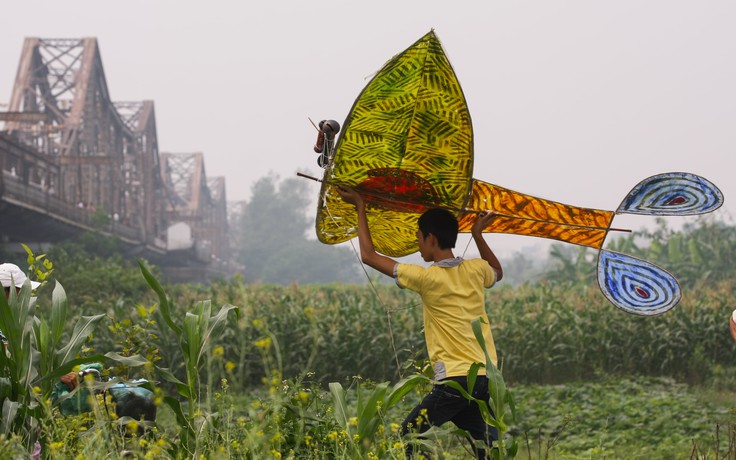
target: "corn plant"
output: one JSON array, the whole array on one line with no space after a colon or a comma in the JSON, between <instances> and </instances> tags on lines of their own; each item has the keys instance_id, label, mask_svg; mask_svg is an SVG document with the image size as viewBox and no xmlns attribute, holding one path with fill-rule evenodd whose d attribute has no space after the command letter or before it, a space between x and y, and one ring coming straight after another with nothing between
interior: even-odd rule
<instances>
[{"instance_id":1,"label":"corn plant","mask_svg":"<svg viewBox=\"0 0 736 460\"><path fill-rule=\"evenodd\" d=\"M7 337L5 353L0 352L0 397L2 401L2 419L0 423L0 431L4 434L15 433L23 435L29 442L28 447L34 444L38 433L38 422L52 416L39 397L50 395L52 380L70 371L75 365L101 359L102 356L79 357L80 350L96 325L105 315L84 316L76 323L66 345L60 348L67 307L66 296L62 286L57 282L53 292L50 325L45 318L36 317L32 302L30 281L26 281L18 294L11 288L8 299L0 295L0 328ZM36 387L45 387L37 392Z\"/></svg>"},{"instance_id":2,"label":"corn plant","mask_svg":"<svg viewBox=\"0 0 736 460\"><path fill-rule=\"evenodd\" d=\"M52 293L52 305L50 323L44 318L35 317L33 323L33 333L34 343L38 346L40 375L44 377L41 381L45 396L49 394L55 378L67 372L74 366L103 359L101 355L96 355L80 358L79 355L87 339L93 332L96 326L106 315L102 314L87 316L81 316L75 324L68 341L65 345L60 347L67 317L68 305L66 293L62 285L57 281Z\"/></svg>"},{"instance_id":3,"label":"corn plant","mask_svg":"<svg viewBox=\"0 0 736 460\"><path fill-rule=\"evenodd\" d=\"M168 396L163 399L175 413L180 427L183 447L195 458L199 457L199 436L207 426L207 420L199 415L203 413L199 400L200 380L199 371L205 360L206 354L212 346L213 338L220 337L226 325L228 313L239 308L229 304L223 305L217 313L212 315L211 301L198 302L194 312L187 312L181 326L175 322L171 315L170 301L160 284L143 262L138 261L142 273L149 285L158 294L160 311L165 323L174 334L185 363L185 383L166 368L157 367L163 378L176 386L178 394L186 399L186 413L178 399Z\"/></svg>"},{"instance_id":4,"label":"corn plant","mask_svg":"<svg viewBox=\"0 0 736 460\"><path fill-rule=\"evenodd\" d=\"M492 362L487 349L481 326L481 318L476 318L471 323L473 332L485 355L485 374L489 381L488 386L490 398L490 411L486 401L474 398L472 394L481 364L476 362L471 366L467 378L467 390L457 382L449 381L444 383L459 391L465 398L478 404L484 421L498 430L498 440L494 443L496 448L491 451L492 456L496 459L514 458L518 450L518 444L513 436L507 446L505 436L509 429L509 423L507 423L507 416L513 421L516 415L513 396L507 388L500 370Z\"/></svg>"},{"instance_id":5,"label":"corn plant","mask_svg":"<svg viewBox=\"0 0 736 460\"><path fill-rule=\"evenodd\" d=\"M0 382L0 396L2 400L2 418L0 422L0 431L6 435L12 433L22 434L29 442L29 446L33 445L35 438L34 432L31 428L34 409L38 407L38 402L32 390L32 383L38 375L38 371L33 365L34 354L37 353L32 340L33 310L31 304L31 288L30 281L26 281L20 291L16 293L14 289L10 289L10 295L7 301L4 295L0 295L0 328L8 339L5 350L0 351L0 371L2 375Z\"/></svg>"},{"instance_id":6,"label":"corn plant","mask_svg":"<svg viewBox=\"0 0 736 460\"><path fill-rule=\"evenodd\" d=\"M347 433L348 442L355 454L364 454L374 447L374 438L378 429L383 423L387 411L401 401L403 397L413 390L417 385L429 382L428 378L422 375L415 375L398 381L393 387L389 388L389 382L383 382L376 385L368 395L364 395L365 388L360 382L357 386L357 404L353 413L346 401L346 391L339 382L330 382L329 388L333 398L334 406L334 415L338 423Z\"/></svg>"}]
</instances>

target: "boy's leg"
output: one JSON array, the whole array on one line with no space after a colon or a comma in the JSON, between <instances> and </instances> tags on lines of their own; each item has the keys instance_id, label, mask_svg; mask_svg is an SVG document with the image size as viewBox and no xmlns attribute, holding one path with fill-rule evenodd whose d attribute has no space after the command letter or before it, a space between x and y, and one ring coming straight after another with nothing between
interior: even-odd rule
<instances>
[{"instance_id":1,"label":"boy's leg","mask_svg":"<svg viewBox=\"0 0 736 460\"><path fill-rule=\"evenodd\" d=\"M478 459L490 459L490 449L492 442L498 439L498 432L496 428L487 424L483 418L479 407L477 403L468 401L468 405L457 413L451 420L454 423L460 428L468 432L476 442L472 447ZM473 391L474 398L488 402L490 398L488 390L488 379L483 377L479 377L476 382ZM493 413L489 403L487 408L493 417ZM488 446L488 450L482 447L483 443Z\"/></svg>"},{"instance_id":2,"label":"boy's leg","mask_svg":"<svg viewBox=\"0 0 736 460\"><path fill-rule=\"evenodd\" d=\"M453 421L458 427L467 432L475 441L471 447L475 453L478 459L490 459L490 448L493 442L498 439L497 429L485 423L480 414L477 404L471 402L471 407L457 414Z\"/></svg>"},{"instance_id":3,"label":"boy's leg","mask_svg":"<svg viewBox=\"0 0 736 460\"><path fill-rule=\"evenodd\" d=\"M450 388L445 385L435 385L431 391L424 398L411 412L406 418L402 424L402 436L411 433L424 433L432 426L439 426L454 418L457 413L467 408L468 402L457 390ZM406 454L407 458L411 458L414 453L414 447L412 443L408 441L406 449Z\"/></svg>"}]
</instances>

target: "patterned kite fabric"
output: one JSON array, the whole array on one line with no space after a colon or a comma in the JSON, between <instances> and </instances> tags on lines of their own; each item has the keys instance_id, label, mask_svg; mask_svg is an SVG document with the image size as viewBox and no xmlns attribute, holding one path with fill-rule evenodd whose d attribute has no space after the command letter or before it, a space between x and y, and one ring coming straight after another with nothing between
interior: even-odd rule
<instances>
[{"instance_id":1,"label":"patterned kite fabric","mask_svg":"<svg viewBox=\"0 0 736 460\"><path fill-rule=\"evenodd\" d=\"M644 180L634 187L615 212L621 213L668 216L698 215L714 211L722 205L724 200L723 194L714 184L702 177L689 173L674 172L655 175Z\"/></svg>"},{"instance_id":2,"label":"patterned kite fabric","mask_svg":"<svg viewBox=\"0 0 736 460\"><path fill-rule=\"evenodd\" d=\"M601 249L615 213L608 211L577 207L532 196L510 190L499 186L474 179L469 200L463 211L459 213L460 232L470 232L479 211L492 210L499 215L485 231L499 233L507 233L548 238L579 245Z\"/></svg>"},{"instance_id":3,"label":"patterned kite fabric","mask_svg":"<svg viewBox=\"0 0 736 460\"><path fill-rule=\"evenodd\" d=\"M724 203L721 191L706 179L690 173L667 173L649 177L634 187L615 212L572 206L520 193L473 178L473 129L467 104L458 80L435 33L431 31L405 50L389 60L376 74L359 95L343 125L343 130L335 145L323 146L320 164L324 169L318 205L316 228L318 239L325 244L344 243L357 235L357 215L353 206L344 202L336 190L337 186L352 186L365 200L367 218L376 251L391 257L405 256L418 251L416 235L417 221L421 213L432 207L442 207L458 215L460 232L470 232L479 212L493 210L498 216L484 231L548 238L599 250L598 281L605 298L628 313L648 316L662 313L674 307L681 298L680 286L674 276L654 264L629 256L602 249L615 215L622 213L667 216L695 215L714 211Z\"/></svg>"},{"instance_id":4,"label":"patterned kite fabric","mask_svg":"<svg viewBox=\"0 0 736 460\"><path fill-rule=\"evenodd\" d=\"M420 213L408 213L379 208L367 205L366 214L374 245L378 252L391 257L402 257L418 251L418 245L416 235L417 223ZM336 244L345 242L357 236L357 215L353 206L345 203L335 192L326 196L330 202L317 224L321 228L320 241L328 244Z\"/></svg>"},{"instance_id":5,"label":"patterned kite fabric","mask_svg":"<svg viewBox=\"0 0 736 460\"><path fill-rule=\"evenodd\" d=\"M471 119L461 87L436 35L431 31L383 66L359 95L343 125L343 131L337 142L332 163L325 169L318 207L316 227L318 240L330 244L340 243L356 236L353 228L356 222L354 210L344 204L334 188L336 184L354 187L364 196L373 212L380 210L386 214L382 217L369 217L381 228L373 230L374 246L385 255L400 256L416 251L416 213L435 206L457 209L461 208L470 187L473 164L473 135Z\"/></svg>"},{"instance_id":6,"label":"patterned kite fabric","mask_svg":"<svg viewBox=\"0 0 736 460\"><path fill-rule=\"evenodd\" d=\"M617 307L629 313L645 316L651 316L663 313L673 308L681 300L681 290L678 282L675 277L665 270L649 262L627 255L602 249L599 254L598 269L598 281L600 289L606 298Z\"/></svg>"}]
</instances>

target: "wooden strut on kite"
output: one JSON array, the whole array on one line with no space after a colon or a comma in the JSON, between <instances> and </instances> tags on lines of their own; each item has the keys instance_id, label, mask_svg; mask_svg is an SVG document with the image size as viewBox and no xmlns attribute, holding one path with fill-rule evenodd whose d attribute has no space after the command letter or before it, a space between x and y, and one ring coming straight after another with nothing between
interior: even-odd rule
<instances>
[{"instance_id":1,"label":"wooden strut on kite","mask_svg":"<svg viewBox=\"0 0 736 460\"><path fill-rule=\"evenodd\" d=\"M691 173L673 172L649 177L636 185L615 211L582 208L523 194L473 178L473 131L470 114L460 84L435 33L431 31L387 62L361 92L345 121L338 141L333 141L341 126L333 119L321 122L315 151L321 154L318 161L324 172L321 183L316 224L317 238L326 245L345 242L357 235L357 215L353 206L344 202L335 189L339 184L355 188L365 198L367 217L376 251L398 258L418 251L416 233L418 216L427 209L441 207L453 211L458 218L461 232L469 232L479 212L491 209L499 215L484 231L542 237L598 249L598 281L603 294L611 303L627 312L640 315L656 315L672 309L681 299L681 290L674 276L652 263L626 255L602 249L615 215L623 213L666 216L693 215L712 212L723 204L723 195L717 187L705 179Z\"/></svg>"}]
</instances>

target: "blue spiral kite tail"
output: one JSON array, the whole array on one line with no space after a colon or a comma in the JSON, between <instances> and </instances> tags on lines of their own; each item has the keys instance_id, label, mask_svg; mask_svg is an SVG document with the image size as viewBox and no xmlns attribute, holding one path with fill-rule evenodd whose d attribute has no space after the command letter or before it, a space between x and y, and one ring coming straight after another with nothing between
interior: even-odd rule
<instances>
[{"instance_id":1,"label":"blue spiral kite tail","mask_svg":"<svg viewBox=\"0 0 736 460\"><path fill-rule=\"evenodd\" d=\"M616 252L601 249L599 253L598 266L598 282L601 290L607 299L617 307L629 313L645 316L651 316L663 313L673 308L681 299L681 290L678 282L675 277L665 270L649 262L630 256Z\"/></svg>"},{"instance_id":2,"label":"blue spiral kite tail","mask_svg":"<svg viewBox=\"0 0 736 460\"><path fill-rule=\"evenodd\" d=\"M724 198L722 192L712 183L704 178L690 173L672 172L655 175L644 180L634 187L618 208L616 213L642 214L647 215L673 216L694 215L711 212L719 208L723 203Z\"/></svg>"}]
</instances>

